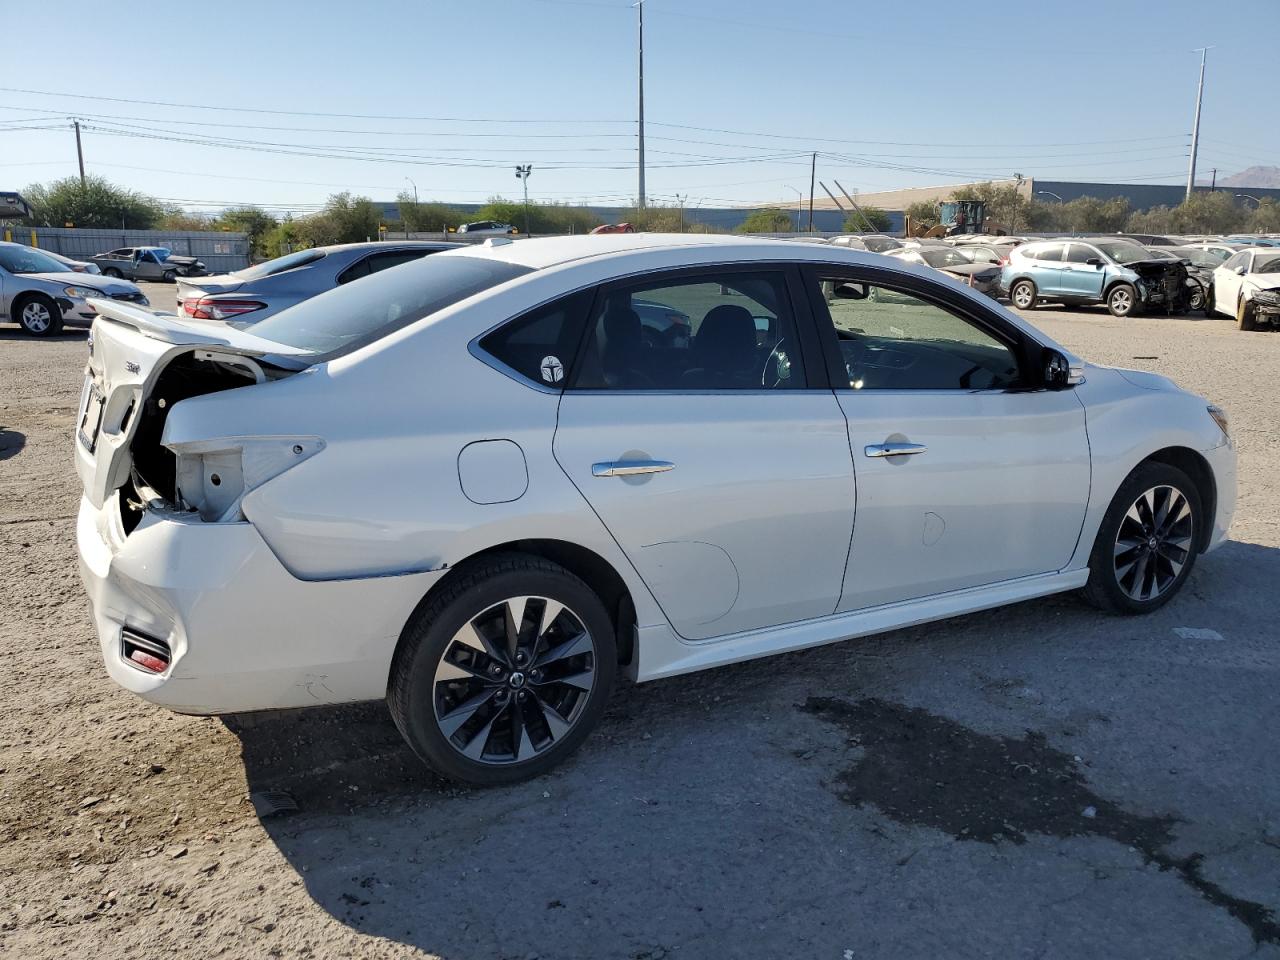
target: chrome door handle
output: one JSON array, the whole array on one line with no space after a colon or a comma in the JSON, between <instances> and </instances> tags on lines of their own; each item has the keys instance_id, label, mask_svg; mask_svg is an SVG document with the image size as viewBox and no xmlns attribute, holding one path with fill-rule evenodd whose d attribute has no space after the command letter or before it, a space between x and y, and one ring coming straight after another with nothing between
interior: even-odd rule
<instances>
[{"instance_id":1,"label":"chrome door handle","mask_svg":"<svg viewBox=\"0 0 1280 960\"><path fill-rule=\"evenodd\" d=\"M671 462L655 460L628 460L624 461L611 461L599 462L592 465L592 476L600 478L632 476L665 472L672 470L675 465Z\"/></svg>"},{"instance_id":2,"label":"chrome door handle","mask_svg":"<svg viewBox=\"0 0 1280 960\"><path fill-rule=\"evenodd\" d=\"M923 444L897 442L869 445L864 448L864 454L868 457L877 458L921 454L927 452L927 446Z\"/></svg>"}]
</instances>

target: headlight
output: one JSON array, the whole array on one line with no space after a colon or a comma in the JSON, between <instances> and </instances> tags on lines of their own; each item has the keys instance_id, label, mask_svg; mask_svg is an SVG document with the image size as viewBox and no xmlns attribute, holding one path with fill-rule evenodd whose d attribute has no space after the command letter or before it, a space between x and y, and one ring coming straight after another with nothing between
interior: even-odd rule
<instances>
[{"instance_id":1,"label":"headlight","mask_svg":"<svg viewBox=\"0 0 1280 960\"><path fill-rule=\"evenodd\" d=\"M1207 406L1207 411L1220 428L1226 437L1230 438L1229 421L1227 413L1221 407L1211 404Z\"/></svg>"},{"instance_id":2,"label":"headlight","mask_svg":"<svg viewBox=\"0 0 1280 960\"><path fill-rule=\"evenodd\" d=\"M89 288L74 286L69 286L64 288L64 294L69 297L77 299L82 299L90 297L98 297L105 296L104 292L93 288Z\"/></svg>"}]
</instances>

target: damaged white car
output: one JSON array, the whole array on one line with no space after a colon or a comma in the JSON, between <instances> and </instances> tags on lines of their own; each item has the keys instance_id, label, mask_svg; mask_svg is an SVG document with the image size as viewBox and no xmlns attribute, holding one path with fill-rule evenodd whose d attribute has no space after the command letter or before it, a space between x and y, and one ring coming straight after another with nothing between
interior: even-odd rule
<instances>
[{"instance_id":1,"label":"damaged white car","mask_svg":"<svg viewBox=\"0 0 1280 960\"><path fill-rule=\"evenodd\" d=\"M84 489L77 526L81 565L108 673L128 690L180 712L220 713L384 698L414 752L446 776L481 785L541 773L576 748L600 716L618 670L641 682L1075 589L1113 612L1146 613L1177 594L1199 555L1223 541L1235 504L1235 455L1223 412L1159 376L1083 365L1003 307L922 267L836 247L736 238L633 234L488 243L441 253L354 282L257 323L250 332L99 300L74 446ZM666 310L689 335L656 337L643 319Z\"/></svg>"}]
</instances>

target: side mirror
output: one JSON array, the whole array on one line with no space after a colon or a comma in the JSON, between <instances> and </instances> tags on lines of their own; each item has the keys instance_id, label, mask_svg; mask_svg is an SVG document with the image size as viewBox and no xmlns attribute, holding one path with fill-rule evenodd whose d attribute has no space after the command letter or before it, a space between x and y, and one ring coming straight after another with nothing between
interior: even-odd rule
<instances>
[{"instance_id":1,"label":"side mirror","mask_svg":"<svg viewBox=\"0 0 1280 960\"><path fill-rule=\"evenodd\" d=\"M1246 268L1242 265L1238 265L1234 267L1232 272L1237 275L1243 276L1246 272Z\"/></svg>"},{"instance_id":2,"label":"side mirror","mask_svg":"<svg viewBox=\"0 0 1280 960\"><path fill-rule=\"evenodd\" d=\"M1086 260L1086 264L1092 266L1097 267L1101 267L1104 265L1102 260L1099 258L1090 258Z\"/></svg>"},{"instance_id":3,"label":"side mirror","mask_svg":"<svg viewBox=\"0 0 1280 960\"><path fill-rule=\"evenodd\" d=\"M836 285L833 291L833 299L864 300L868 299L870 291L867 284L855 282L843 282Z\"/></svg>"},{"instance_id":4,"label":"side mirror","mask_svg":"<svg viewBox=\"0 0 1280 960\"><path fill-rule=\"evenodd\" d=\"M1083 382L1082 371L1078 368L1073 370L1070 360L1060 351L1046 348L1043 354L1043 384L1046 389L1053 390L1066 390Z\"/></svg>"}]
</instances>

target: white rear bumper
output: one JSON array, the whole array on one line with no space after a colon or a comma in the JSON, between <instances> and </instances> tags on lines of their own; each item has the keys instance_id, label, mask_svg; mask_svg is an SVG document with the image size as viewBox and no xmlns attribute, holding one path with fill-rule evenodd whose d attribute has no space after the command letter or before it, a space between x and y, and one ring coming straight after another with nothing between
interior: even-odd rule
<instances>
[{"instance_id":1,"label":"white rear bumper","mask_svg":"<svg viewBox=\"0 0 1280 960\"><path fill-rule=\"evenodd\" d=\"M148 513L132 534L124 538L114 495L100 510L82 498L77 527L81 574L89 597L107 671L118 684L151 701L181 712L210 714L327 704L382 698L385 694L391 661L400 632L416 604L444 571L361 579L302 581L288 573L250 523L208 523ZM160 675L145 672L126 661L121 654L121 628L125 626L168 644L173 654L169 668Z\"/></svg>"}]
</instances>

